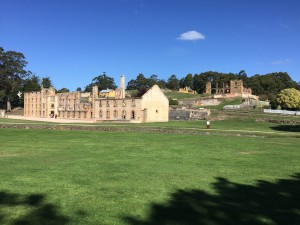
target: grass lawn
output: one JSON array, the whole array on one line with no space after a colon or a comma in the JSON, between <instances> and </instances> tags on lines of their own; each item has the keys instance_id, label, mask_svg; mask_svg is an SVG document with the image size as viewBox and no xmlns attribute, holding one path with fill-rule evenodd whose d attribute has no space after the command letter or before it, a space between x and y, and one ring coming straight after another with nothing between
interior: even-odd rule
<instances>
[{"instance_id":1,"label":"grass lawn","mask_svg":"<svg viewBox=\"0 0 300 225\"><path fill-rule=\"evenodd\" d=\"M275 136L242 137L214 135L207 136L174 134L163 134L128 132L113 132L18 129L0 129L0 224L30 225L47 224L63 225L68 224L126 224L130 225L155 224L248 224L300 224L300 139L289 135ZM249 123L219 121L212 125L219 129L241 129L246 126L251 130L270 131L269 124L257 123L250 127ZM200 122L176 122L163 124L172 127L198 127ZM162 124L152 124L157 127Z\"/></svg>"}]
</instances>

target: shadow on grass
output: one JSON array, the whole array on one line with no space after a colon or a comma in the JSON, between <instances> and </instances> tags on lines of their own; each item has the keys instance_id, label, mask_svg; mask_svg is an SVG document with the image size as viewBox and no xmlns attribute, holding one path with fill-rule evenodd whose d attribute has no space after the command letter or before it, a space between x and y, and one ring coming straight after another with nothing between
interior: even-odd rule
<instances>
[{"instance_id":1,"label":"shadow on grass","mask_svg":"<svg viewBox=\"0 0 300 225\"><path fill-rule=\"evenodd\" d=\"M300 132L300 125L280 125L276 126L270 128L277 131L281 131L296 132Z\"/></svg>"},{"instance_id":2,"label":"shadow on grass","mask_svg":"<svg viewBox=\"0 0 300 225\"><path fill-rule=\"evenodd\" d=\"M300 174L296 174L290 179L282 179L275 182L259 181L254 186L250 185L240 184L231 182L223 178L217 178L217 181L212 185L217 194L212 194L199 190L179 190L172 194L169 201L164 204L152 203L150 210L149 217L144 220L138 218L130 217L123 218L127 223L133 225L195 225L193 224L204 225L261 225L265 224L276 225L296 225L300 224Z\"/></svg>"},{"instance_id":3,"label":"shadow on grass","mask_svg":"<svg viewBox=\"0 0 300 225\"><path fill-rule=\"evenodd\" d=\"M25 225L67 225L70 221L69 217L62 215L59 211L59 207L53 204L45 202L45 195L37 194L28 195L24 195L13 193L9 193L4 191L0 191L0 224ZM5 214L4 210L8 209L9 211L14 210L13 206L14 207L22 206L26 207L26 214L21 216L16 219L12 219L10 216Z\"/></svg>"}]
</instances>

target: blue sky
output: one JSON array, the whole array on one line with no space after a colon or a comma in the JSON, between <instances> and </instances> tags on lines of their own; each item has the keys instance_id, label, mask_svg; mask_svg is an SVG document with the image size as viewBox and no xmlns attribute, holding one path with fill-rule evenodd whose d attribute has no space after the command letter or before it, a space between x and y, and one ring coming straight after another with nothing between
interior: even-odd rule
<instances>
[{"instance_id":1,"label":"blue sky","mask_svg":"<svg viewBox=\"0 0 300 225\"><path fill-rule=\"evenodd\" d=\"M180 78L190 73L194 74L207 71L230 72L237 73L244 69L249 76L274 72L287 72L296 82L300 81L300 0L294 0L0 0L0 45L6 50L20 51L24 54L28 62L27 68L40 77L49 76L57 89L64 87L74 90L78 87L84 87L91 82L92 78L105 72L114 79L119 86L119 77L124 74L127 81L134 79L141 72L147 77L154 74L165 80L173 74Z\"/></svg>"}]
</instances>

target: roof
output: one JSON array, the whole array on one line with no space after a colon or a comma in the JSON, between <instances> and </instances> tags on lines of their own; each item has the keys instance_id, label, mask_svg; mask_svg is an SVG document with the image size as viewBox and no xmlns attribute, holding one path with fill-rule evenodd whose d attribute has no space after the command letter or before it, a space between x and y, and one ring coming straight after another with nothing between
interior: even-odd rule
<instances>
[{"instance_id":1,"label":"roof","mask_svg":"<svg viewBox=\"0 0 300 225\"><path fill-rule=\"evenodd\" d=\"M101 90L100 93L108 93L114 90L110 89L107 89L105 90Z\"/></svg>"}]
</instances>

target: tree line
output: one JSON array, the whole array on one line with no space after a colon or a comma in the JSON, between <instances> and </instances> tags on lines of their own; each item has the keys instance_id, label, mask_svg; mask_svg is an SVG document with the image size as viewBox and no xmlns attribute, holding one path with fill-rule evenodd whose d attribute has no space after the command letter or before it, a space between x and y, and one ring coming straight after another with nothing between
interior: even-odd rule
<instances>
[{"instance_id":1,"label":"tree line","mask_svg":"<svg viewBox=\"0 0 300 225\"><path fill-rule=\"evenodd\" d=\"M166 81L159 79L157 75L153 75L148 78L146 78L143 74L139 74L136 79L130 80L128 83L127 89L132 90L136 89L142 91L149 88L154 84L159 85L162 89L167 88L174 91L178 91L179 88L188 87L192 89L197 91L198 94L201 94L205 92L207 82L211 82L213 88L220 88L224 85L230 83L230 80L243 80L244 87L251 88L254 95L258 95L261 100L269 100L273 104L275 104L277 95L281 90L289 88L294 88L300 91L300 81L298 83L291 78L288 73L284 72L276 72L263 75L256 74L255 76L248 77L245 71L241 70L238 74L232 73L223 73L211 71L204 72L199 74L187 74L186 76L179 79L175 74L171 75Z\"/></svg>"},{"instance_id":2,"label":"tree line","mask_svg":"<svg viewBox=\"0 0 300 225\"><path fill-rule=\"evenodd\" d=\"M206 83L211 82L213 88L221 87L225 84L229 84L230 80L243 80L244 87L251 88L254 95L259 95L261 100L269 100L274 107L278 104L277 96L280 91L289 88L293 88L300 91L300 82L293 81L287 72L277 72L261 75L259 74L249 77L243 69L238 73L224 73L209 71L197 74L188 74L181 78L174 74L170 75L167 80L161 79L155 74L147 78L142 73L138 74L136 78L129 81L127 85L127 90L137 90L140 97L144 93L151 87L156 84L163 89L169 89L174 91L187 86L201 94L205 92ZM19 91L23 93L31 91L39 91L43 87L48 88L53 85L50 77L45 77L41 78L32 72L25 69L27 64L26 58L22 53L13 51L6 51L0 46L0 108L5 108L9 111L11 107L23 106L23 98L17 95ZM99 90L108 89L115 89L117 86L113 78L104 73L93 78L90 84L86 85L83 91L87 92L91 91L93 85L97 85ZM56 91L59 93L71 91L65 87ZM75 91L82 91L79 86Z\"/></svg>"}]
</instances>

